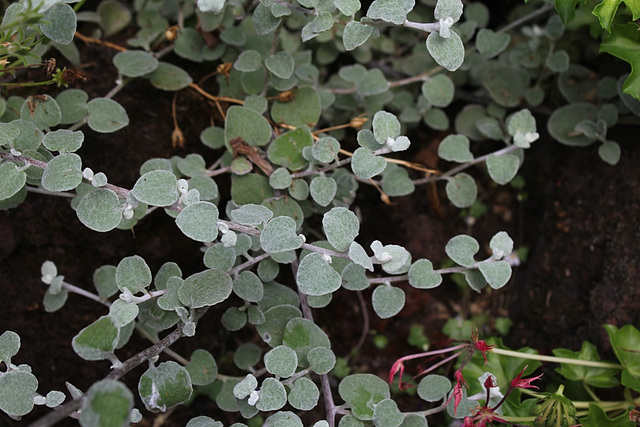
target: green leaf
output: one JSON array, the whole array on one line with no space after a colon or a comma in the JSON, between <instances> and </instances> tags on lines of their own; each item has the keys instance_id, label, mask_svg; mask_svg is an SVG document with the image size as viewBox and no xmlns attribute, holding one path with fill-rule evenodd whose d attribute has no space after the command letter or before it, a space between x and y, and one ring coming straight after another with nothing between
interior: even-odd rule
<instances>
[{"instance_id":1,"label":"green leaf","mask_svg":"<svg viewBox=\"0 0 640 427\"><path fill-rule=\"evenodd\" d=\"M303 157L302 152L304 148L313 144L313 138L308 128L304 126L297 129L286 132L275 139L269 147L267 154L270 161L276 164L287 168L290 170L297 170L302 168L308 164L308 160Z\"/></svg>"},{"instance_id":2,"label":"green leaf","mask_svg":"<svg viewBox=\"0 0 640 427\"><path fill-rule=\"evenodd\" d=\"M558 50L551 55L545 60L545 64L551 71L556 72L561 72L565 71L569 69L569 64L570 60L569 56L566 51L562 50Z\"/></svg>"},{"instance_id":3,"label":"green leaf","mask_svg":"<svg viewBox=\"0 0 640 427\"><path fill-rule=\"evenodd\" d=\"M460 208L464 208L472 206L476 199L477 195L477 187L474 179L469 175L463 172L458 174L448 180L445 189L448 197L454 206Z\"/></svg>"},{"instance_id":4,"label":"green leaf","mask_svg":"<svg viewBox=\"0 0 640 427\"><path fill-rule=\"evenodd\" d=\"M492 255L494 259L500 259L512 253L513 249L513 241L506 232L502 231L495 234L491 240L489 245L492 250Z\"/></svg>"},{"instance_id":5,"label":"green leaf","mask_svg":"<svg viewBox=\"0 0 640 427\"><path fill-rule=\"evenodd\" d=\"M455 31L451 31L450 38L442 38L438 33L434 32L430 33L426 42L427 49L435 61L449 71L455 71L461 66L464 61L464 46L460 37Z\"/></svg>"},{"instance_id":6,"label":"green leaf","mask_svg":"<svg viewBox=\"0 0 640 427\"><path fill-rule=\"evenodd\" d=\"M379 144L386 144L389 138L395 139L400 135L401 129L401 124L394 114L383 111L378 111L374 116L372 123L374 137Z\"/></svg>"},{"instance_id":7,"label":"green leaf","mask_svg":"<svg viewBox=\"0 0 640 427\"><path fill-rule=\"evenodd\" d=\"M260 69L262 65L262 59L260 53L254 50L245 50L239 55L237 59L233 64L233 68L239 71L244 72L252 72Z\"/></svg>"},{"instance_id":8,"label":"green leaf","mask_svg":"<svg viewBox=\"0 0 640 427\"><path fill-rule=\"evenodd\" d=\"M49 151L57 151L61 153L68 152L75 152L81 147L84 140L84 134L80 131L73 131L66 129L59 129L55 131L46 133L42 139L42 143Z\"/></svg>"},{"instance_id":9,"label":"green leaf","mask_svg":"<svg viewBox=\"0 0 640 427\"><path fill-rule=\"evenodd\" d=\"M491 288L495 289L499 289L507 283L511 277L512 271L511 267L507 261L483 261L478 264L478 267L483 276Z\"/></svg>"},{"instance_id":10,"label":"green leaf","mask_svg":"<svg viewBox=\"0 0 640 427\"><path fill-rule=\"evenodd\" d=\"M311 182L310 187L310 193L314 201L319 205L325 207L329 205L333 200L335 196L337 189L337 184L334 179L327 177L319 176L314 178Z\"/></svg>"},{"instance_id":11,"label":"green leaf","mask_svg":"<svg viewBox=\"0 0 640 427\"><path fill-rule=\"evenodd\" d=\"M113 357L113 353L119 340L120 330L110 316L102 316L91 324L83 329L73 338L72 343L73 350L84 360L101 360Z\"/></svg>"},{"instance_id":12,"label":"green leaf","mask_svg":"<svg viewBox=\"0 0 640 427\"><path fill-rule=\"evenodd\" d=\"M431 374L421 379L418 385L417 392L420 398L428 402L436 402L445 398L451 389L451 381L446 377L439 375L435 375Z\"/></svg>"},{"instance_id":13,"label":"green leaf","mask_svg":"<svg viewBox=\"0 0 640 427\"><path fill-rule=\"evenodd\" d=\"M265 61L265 65L267 69L278 77L282 79L287 79L291 77L294 71L294 67L295 65L293 57L289 53L284 51L279 51L275 55L268 57Z\"/></svg>"},{"instance_id":14,"label":"green leaf","mask_svg":"<svg viewBox=\"0 0 640 427\"><path fill-rule=\"evenodd\" d=\"M119 32L128 26L131 20L132 15L126 5L120 2L112 0L102 0L96 10L98 14L100 26L104 31L104 36L109 37Z\"/></svg>"},{"instance_id":15,"label":"green leaf","mask_svg":"<svg viewBox=\"0 0 640 427\"><path fill-rule=\"evenodd\" d=\"M407 14L415 7L415 0L374 0L371 4L366 14L366 16L372 19L380 19L384 21L393 23L397 25L402 25L406 19Z\"/></svg>"},{"instance_id":16,"label":"green leaf","mask_svg":"<svg viewBox=\"0 0 640 427\"><path fill-rule=\"evenodd\" d=\"M397 403L393 400L389 399L385 399L374 406L373 421L375 426L398 427L403 423L404 417L398 408Z\"/></svg>"},{"instance_id":17,"label":"green leaf","mask_svg":"<svg viewBox=\"0 0 640 427\"><path fill-rule=\"evenodd\" d=\"M359 147L353 154L351 166L354 173L358 178L365 179L369 179L381 173L385 168L388 162L383 157L374 155L370 149L363 147Z\"/></svg>"},{"instance_id":18,"label":"green leaf","mask_svg":"<svg viewBox=\"0 0 640 427\"><path fill-rule=\"evenodd\" d=\"M230 215L232 219L240 224L250 226L258 225L269 221L273 216L273 212L266 207L261 205L251 204L246 204L237 209L233 210Z\"/></svg>"},{"instance_id":19,"label":"green leaf","mask_svg":"<svg viewBox=\"0 0 640 427\"><path fill-rule=\"evenodd\" d=\"M613 141L604 141L598 150L598 154L601 159L611 165L616 165L620 159L621 153L619 144Z\"/></svg>"},{"instance_id":20,"label":"green leaf","mask_svg":"<svg viewBox=\"0 0 640 427\"><path fill-rule=\"evenodd\" d=\"M34 395L38 387L38 383L37 379L32 373L20 370L16 370L3 373L0 377L0 409L12 417L20 417L30 413L34 405Z\"/></svg>"},{"instance_id":21,"label":"green leaf","mask_svg":"<svg viewBox=\"0 0 640 427\"><path fill-rule=\"evenodd\" d=\"M43 22L39 26L44 35L48 37L55 42L65 45L70 44L73 40L77 24L77 17L72 7L65 2L56 3L44 13Z\"/></svg>"},{"instance_id":22,"label":"green leaf","mask_svg":"<svg viewBox=\"0 0 640 427\"><path fill-rule=\"evenodd\" d=\"M453 83L447 75L443 74L439 74L424 81L421 87L422 94L431 105L437 107L446 107L452 102L454 95L455 88Z\"/></svg>"},{"instance_id":23,"label":"green leaf","mask_svg":"<svg viewBox=\"0 0 640 427\"><path fill-rule=\"evenodd\" d=\"M274 378L265 378L262 383L260 389L260 395L258 400L255 405L258 410L263 411L273 411L282 408L287 402L287 394L284 385L279 381Z\"/></svg>"},{"instance_id":24,"label":"green leaf","mask_svg":"<svg viewBox=\"0 0 640 427\"><path fill-rule=\"evenodd\" d=\"M131 195L141 202L153 206L170 206L178 200L179 194L176 177L172 172L164 170L155 170L144 174L136 181L136 183L131 191Z\"/></svg>"},{"instance_id":25,"label":"green leaf","mask_svg":"<svg viewBox=\"0 0 640 427\"><path fill-rule=\"evenodd\" d=\"M246 301L253 302L259 302L262 298L264 294L263 284L259 277L254 273L250 271L243 271L233 282L233 290L238 296Z\"/></svg>"},{"instance_id":26,"label":"green leaf","mask_svg":"<svg viewBox=\"0 0 640 427\"><path fill-rule=\"evenodd\" d=\"M318 325L307 319L300 317L295 317L288 321L285 327L283 334L282 343L288 347L294 350L297 355L298 361L298 365L302 367L308 367L309 363L307 356L310 351L315 348L321 347L329 349L331 345L330 341L326 334Z\"/></svg>"},{"instance_id":27,"label":"green leaf","mask_svg":"<svg viewBox=\"0 0 640 427\"><path fill-rule=\"evenodd\" d=\"M405 292L400 288L387 285L380 285L374 289L372 296L372 301L373 309L380 318L385 319L393 317L401 311L405 304Z\"/></svg>"},{"instance_id":28,"label":"green leaf","mask_svg":"<svg viewBox=\"0 0 640 427\"><path fill-rule=\"evenodd\" d=\"M599 427L603 426L612 427L633 427L638 425L630 420L629 415L626 411L614 418L610 418L604 410L603 408L596 404L590 402L588 416L580 418L580 425L584 427Z\"/></svg>"},{"instance_id":29,"label":"green leaf","mask_svg":"<svg viewBox=\"0 0 640 427\"><path fill-rule=\"evenodd\" d=\"M356 83L356 89L359 95L364 96L371 96L381 94L388 91L390 84L381 70L377 69L367 70L365 75Z\"/></svg>"},{"instance_id":30,"label":"green leaf","mask_svg":"<svg viewBox=\"0 0 640 427\"><path fill-rule=\"evenodd\" d=\"M492 58L496 56L506 49L511 39L510 35L506 33L496 33L490 29L483 28L479 30L476 39L476 45L481 55L485 58Z\"/></svg>"},{"instance_id":31,"label":"green leaf","mask_svg":"<svg viewBox=\"0 0 640 427\"><path fill-rule=\"evenodd\" d=\"M250 395L258 386L258 382L254 375L248 374L239 382L233 387L233 395L238 399L244 399Z\"/></svg>"},{"instance_id":32,"label":"green leaf","mask_svg":"<svg viewBox=\"0 0 640 427\"><path fill-rule=\"evenodd\" d=\"M336 357L334 353L329 348L323 347L314 347L307 353L307 357L310 367L315 373L320 375L328 373L333 369L336 363Z\"/></svg>"},{"instance_id":33,"label":"green leaf","mask_svg":"<svg viewBox=\"0 0 640 427\"><path fill-rule=\"evenodd\" d=\"M187 205L176 218L176 224L181 231L188 237L193 240L200 242L211 242L215 240L218 234L217 222L219 213L217 207L213 203L202 201Z\"/></svg>"},{"instance_id":34,"label":"green leaf","mask_svg":"<svg viewBox=\"0 0 640 427\"><path fill-rule=\"evenodd\" d=\"M614 351L618 359L624 368L622 375L622 384L635 390L640 390L640 331L632 325L628 324L619 329L612 325L603 325L608 334Z\"/></svg>"},{"instance_id":35,"label":"green leaf","mask_svg":"<svg viewBox=\"0 0 640 427\"><path fill-rule=\"evenodd\" d=\"M568 379L574 381L583 381L590 386L599 387L613 387L619 385L619 381L616 376L620 371L616 369L600 368L590 367L568 363L563 363L555 370ZM566 349L558 348L552 350L554 356L564 358L600 362L601 360L598 354L597 349L593 344L585 341L582 345L581 351L573 351Z\"/></svg>"},{"instance_id":36,"label":"green leaf","mask_svg":"<svg viewBox=\"0 0 640 427\"><path fill-rule=\"evenodd\" d=\"M445 251L450 258L456 263L466 267L472 267L475 263L474 256L479 250L479 244L473 237L466 235L458 235L449 240L445 248Z\"/></svg>"},{"instance_id":37,"label":"green leaf","mask_svg":"<svg viewBox=\"0 0 640 427\"><path fill-rule=\"evenodd\" d=\"M69 191L76 188L82 181L82 171L81 173L82 162L80 156L74 153L64 153L55 157L48 162L43 174L41 182L44 189L55 192Z\"/></svg>"},{"instance_id":38,"label":"green leaf","mask_svg":"<svg viewBox=\"0 0 640 427\"><path fill-rule=\"evenodd\" d=\"M229 142L238 137L251 146L261 146L267 144L271 138L272 131L271 127L265 118L253 110L245 107L237 106L232 106L227 111L227 115L225 121L225 130L224 132L226 145L230 148ZM251 122L251 126L246 125Z\"/></svg>"},{"instance_id":39,"label":"green leaf","mask_svg":"<svg viewBox=\"0 0 640 427\"><path fill-rule=\"evenodd\" d=\"M552 137L562 144L570 146L587 146L594 142L595 138L575 131L577 125L584 120L592 120L596 117L597 109L593 104L579 102L566 105L557 109L550 117L547 124L547 128Z\"/></svg>"},{"instance_id":40,"label":"green leaf","mask_svg":"<svg viewBox=\"0 0 640 427\"><path fill-rule=\"evenodd\" d=\"M288 396L288 401L291 406L300 411L309 411L316 407L319 399L320 393L315 383L310 379L306 377L301 377L294 381Z\"/></svg>"},{"instance_id":41,"label":"green leaf","mask_svg":"<svg viewBox=\"0 0 640 427\"><path fill-rule=\"evenodd\" d=\"M76 208L76 212L81 223L85 225L89 229L100 232L107 232L117 227L122 219L122 213L123 209L118 196L114 191L104 188L97 188L83 197Z\"/></svg>"},{"instance_id":42,"label":"green leaf","mask_svg":"<svg viewBox=\"0 0 640 427\"><path fill-rule=\"evenodd\" d=\"M101 133L111 133L123 128L129 124L129 119L125 109L118 103L112 99L102 98L95 98L87 103L87 123L92 130Z\"/></svg>"},{"instance_id":43,"label":"green leaf","mask_svg":"<svg viewBox=\"0 0 640 427\"><path fill-rule=\"evenodd\" d=\"M469 151L470 141L465 135L449 135L443 139L438 147L438 156L445 160L460 163L464 163L472 161L474 158L473 154Z\"/></svg>"},{"instance_id":44,"label":"green leaf","mask_svg":"<svg viewBox=\"0 0 640 427\"><path fill-rule=\"evenodd\" d=\"M194 385L206 385L211 383L215 380L218 373L218 368L215 359L208 351L201 349L196 349L192 354L188 365L184 366L189 374L191 381Z\"/></svg>"},{"instance_id":45,"label":"green leaf","mask_svg":"<svg viewBox=\"0 0 640 427\"><path fill-rule=\"evenodd\" d=\"M303 424L299 417L294 413L290 411L282 411L274 414L266 419L265 423L265 427L303 427Z\"/></svg>"},{"instance_id":46,"label":"green leaf","mask_svg":"<svg viewBox=\"0 0 640 427\"><path fill-rule=\"evenodd\" d=\"M168 409L179 404L183 403L189 399L193 391L190 377L188 371L177 363L172 361L161 363L158 367L152 366L140 377L138 388L139 394L148 410L154 412L164 412Z\"/></svg>"},{"instance_id":47,"label":"green leaf","mask_svg":"<svg viewBox=\"0 0 640 427\"><path fill-rule=\"evenodd\" d=\"M463 12L463 5L461 0L438 0L434 12L434 18L437 20L445 19L451 17L455 23L460 19Z\"/></svg>"},{"instance_id":48,"label":"green leaf","mask_svg":"<svg viewBox=\"0 0 640 427\"><path fill-rule=\"evenodd\" d=\"M298 366L298 358L296 352L287 346L283 345L280 345L267 352L264 356L265 367L267 371L278 378L288 378L294 374Z\"/></svg>"},{"instance_id":49,"label":"green leaf","mask_svg":"<svg viewBox=\"0 0 640 427\"><path fill-rule=\"evenodd\" d=\"M629 76L625 81L623 87L623 93L631 95L635 98L640 100L640 34L638 31L639 26L636 23L630 22L626 24L613 24L611 31L611 35L600 44L600 52L606 52L629 63L631 67L631 72Z\"/></svg>"},{"instance_id":50,"label":"green leaf","mask_svg":"<svg viewBox=\"0 0 640 427\"><path fill-rule=\"evenodd\" d=\"M0 200L6 200L18 193L25 185L26 181L26 174L23 170L19 169L15 163L10 162L6 162L0 165Z\"/></svg>"},{"instance_id":51,"label":"green leaf","mask_svg":"<svg viewBox=\"0 0 640 427\"><path fill-rule=\"evenodd\" d=\"M5 361L7 366L10 364L11 358L17 354L20 348L20 336L16 333L12 331L5 331L0 337L0 361Z\"/></svg>"},{"instance_id":52,"label":"green leaf","mask_svg":"<svg viewBox=\"0 0 640 427\"><path fill-rule=\"evenodd\" d=\"M252 343L246 343L241 345L240 345L233 355L233 359L234 363L239 369L246 370L251 367L255 365L259 362L262 353L259 347Z\"/></svg>"},{"instance_id":53,"label":"green leaf","mask_svg":"<svg viewBox=\"0 0 640 427\"><path fill-rule=\"evenodd\" d=\"M373 409L377 403L390 397L389 387L385 381L378 377L372 374L354 374L346 377L340 382L338 390L341 397L351 408L352 414L360 420L373 420Z\"/></svg>"},{"instance_id":54,"label":"green leaf","mask_svg":"<svg viewBox=\"0 0 640 427\"><path fill-rule=\"evenodd\" d=\"M219 14L223 9L226 3L226 0L197 0L197 5L198 9L202 12L209 12L215 14Z\"/></svg>"},{"instance_id":55,"label":"green leaf","mask_svg":"<svg viewBox=\"0 0 640 427\"><path fill-rule=\"evenodd\" d=\"M150 83L156 88L167 91L176 91L184 88L192 83L192 78L185 70L175 65L160 61L154 71L144 77L149 79Z\"/></svg>"},{"instance_id":56,"label":"green leaf","mask_svg":"<svg viewBox=\"0 0 640 427\"><path fill-rule=\"evenodd\" d=\"M498 184L503 185L511 181L516 175L520 166L520 160L516 155L510 154L504 154L500 155L490 154L486 160L487 169L491 178Z\"/></svg>"},{"instance_id":57,"label":"green leaf","mask_svg":"<svg viewBox=\"0 0 640 427\"><path fill-rule=\"evenodd\" d=\"M333 27L334 20L332 14L326 11L321 11L316 15L314 19L307 24L302 28L301 35L302 42L306 42L316 37L321 33L327 31Z\"/></svg>"},{"instance_id":58,"label":"green leaf","mask_svg":"<svg viewBox=\"0 0 640 427\"><path fill-rule=\"evenodd\" d=\"M347 16L351 16L355 15L355 13L359 11L361 7L361 4L359 0L334 0L334 4L340 11L343 15ZM353 22L358 22L356 21L350 21Z\"/></svg>"},{"instance_id":59,"label":"green leaf","mask_svg":"<svg viewBox=\"0 0 640 427\"><path fill-rule=\"evenodd\" d=\"M103 380L93 384L86 393L86 397L83 402L79 421L81 426L86 427L94 426L100 427L123 426L129 424L129 419L130 413L133 407L134 398L132 392L123 383L113 380Z\"/></svg>"},{"instance_id":60,"label":"green leaf","mask_svg":"<svg viewBox=\"0 0 640 427\"><path fill-rule=\"evenodd\" d=\"M275 253L288 251L297 249L302 246L303 240L296 233L296 224L294 220L287 216L279 216L270 220L265 226L260 236L260 244L263 250L268 253Z\"/></svg>"},{"instance_id":61,"label":"green leaf","mask_svg":"<svg viewBox=\"0 0 640 427\"><path fill-rule=\"evenodd\" d=\"M592 13L599 18L600 26L611 33L611 25L620 4L623 3L632 11L634 21L640 18L640 2L637 0L602 0L600 4L596 5Z\"/></svg>"},{"instance_id":62,"label":"green leaf","mask_svg":"<svg viewBox=\"0 0 640 427\"><path fill-rule=\"evenodd\" d=\"M159 64L157 59L147 52L141 51L135 51L130 51L118 52L113 59L113 63L121 74L128 77L139 77L150 73L157 69Z\"/></svg>"},{"instance_id":63,"label":"green leaf","mask_svg":"<svg viewBox=\"0 0 640 427\"><path fill-rule=\"evenodd\" d=\"M333 269L322 254L314 252L304 257L300 263L297 274L297 282L300 292L309 295L318 296L328 294L333 292L340 288L342 280L340 274Z\"/></svg>"},{"instance_id":64,"label":"green leaf","mask_svg":"<svg viewBox=\"0 0 640 427\"><path fill-rule=\"evenodd\" d=\"M342 270L341 274L343 282L342 285L345 289L356 291L363 290L368 288L370 284L368 279L365 273L365 268L361 265L354 263L350 263ZM369 259L369 261L371 264L371 271L373 271L373 265Z\"/></svg>"},{"instance_id":65,"label":"green leaf","mask_svg":"<svg viewBox=\"0 0 640 427\"><path fill-rule=\"evenodd\" d=\"M555 0L555 8L561 18L562 22L565 26L575 17L575 11L576 5L582 0Z\"/></svg>"},{"instance_id":66,"label":"green leaf","mask_svg":"<svg viewBox=\"0 0 640 427\"><path fill-rule=\"evenodd\" d=\"M292 100L284 102L276 100L273 104L271 110L271 117L277 123L284 123L299 128L306 126L313 128L318 121L322 111L322 107L317 90L311 87L303 87L294 91Z\"/></svg>"},{"instance_id":67,"label":"green leaf","mask_svg":"<svg viewBox=\"0 0 640 427\"><path fill-rule=\"evenodd\" d=\"M212 268L207 270L194 274L186 278L178 293L179 298L182 303L192 308L198 308L215 305L227 299L230 295L232 291L232 280L228 273Z\"/></svg>"},{"instance_id":68,"label":"green leaf","mask_svg":"<svg viewBox=\"0 0 640 427\"><path fill-rule=\"evenodd\" d=\"M441 274L434 271L431 261L424 259L420 259L413 263L409 271L409 282L411 286L420 289L429 289L437 287L442 283L442 278Z\"/></svg>"},{"instance_id":69,"label":"green leaf","mask_svg":"<svg viewBox=\"0 0 640 427\"><path fill-rule=\"evenodd\" d=\"M347 250L359 233L360 224L356 215L348 209L343 207L335 207L324 214L322 222L324 231L330 244L338 251L342 252Z\"/></svg>"},{"instance_id":70,"label":"green leaf","mask_svg":"<svg viewBox=\"0 0 640 427\"><path fill-rule=\"evenodd\" d=\"M281 21L281 19L274 16L271 12L269 8L259 3L253 14L252 19L254 25L256 29L256 33L259 35L264 35L268 34L272 32L277 28Z\"/></svg>"},{"instance_id":71,"label":"green leaf","mask_svg":"<svg viewBox=\"0 0 640 427\"><path fill-rule=\"evenodd\" d=\"M152 277L150 269L143 258L137 255L122 258L116 269L115 281L118 287L122 292L125 288L130 290L132 294L135 294L142 291L150 285L152 281Z\"/></svg>"},{"instance_id":72,"label":"green leaf","mask_svg":"<svg viewBox=\"0 0 640 427\"><path fill-rule=\"evenodd\" d=\"M20 117L21 119L33 122L38 129L44 129L56 126L60 123L62 116L60 108L55 100L51 96L43 95L40 97L29 97L25 99L20 109Z\"/></svg>"}]
</instances>

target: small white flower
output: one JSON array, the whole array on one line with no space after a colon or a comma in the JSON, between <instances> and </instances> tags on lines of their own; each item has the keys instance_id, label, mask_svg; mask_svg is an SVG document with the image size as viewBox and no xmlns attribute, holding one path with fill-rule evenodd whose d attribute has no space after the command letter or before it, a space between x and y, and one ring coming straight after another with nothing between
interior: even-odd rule
<instances>
[{"instance_id":1,"label":"small white flower","mask_svg":"<svg viewBox=\"0 0 640 427\"><path fill-rule=\"evenodd\" d=\"M376 257L381 263L385 263L391 261L393 258L393 256L387 252L386 251L382 251L380 254L376 255Z\"/></svg>"},{"instance_id":2,"label":"small white flower","mask_svg":"<svg viewBox=\"0 0 640 427\"><path fill-rule=\"evenodd\" d=\"M94 176L94 171L93 173L92 169L87 167L82 172L82 174L83 178L89 181L91 181L92 180Z\"/></svg>"},{"instance_id":3,"label":"small white flower","mask_svg":"<svg viewBox=\"0 0 640 427\"><path fill-rule=\"evenodd\" d=\"M329 264L333 263L332 262L332 259L330 255L326 254L322 254L324 260Z\"/></svg>"},{"instance_id":4,"label":"small white flower","mask_svg":"<svg viewBox=\"0 0 640 427\"><path fill-rule=\"evenodd\" d=\"M247 403L251 406L254 406L257 402L259 398L260 394L261 393L257 390L254 390L250 393L249 398Z\"/></svg>"}]
</instances>

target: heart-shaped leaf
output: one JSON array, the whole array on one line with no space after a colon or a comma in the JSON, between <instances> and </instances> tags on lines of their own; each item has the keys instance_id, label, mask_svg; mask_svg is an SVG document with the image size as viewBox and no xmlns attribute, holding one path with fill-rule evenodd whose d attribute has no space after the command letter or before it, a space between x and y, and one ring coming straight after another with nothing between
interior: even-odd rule
<instances>
[{"instance_id":1,"label":"heart-shaped leaf","mask_svg":"<svg viewBox=\"0 0 640 427\"><path fill-rule=\"evenodd\" d=\"M335 207L325 214L322 221L325 234L330 244L338 251L346 251L359 233L360 224L356 214L344 207Z\"/></svg>"},{"instance_id":2,"label":"heart-shaped leaf","mask_svg":"<svg viewBox=\"0 0 640 427\"><path fill-rule=\"evenodd\" d=\"M432 263L426 259L420 259L413 263L409 271L409 282L411 286L420 289L430 289L439 286L442 282L442 278L441 274L434 271Z\"/></svg>"},{"instance_id":3,"label":"heart-shaped leaf","mask_svg":"<svg viewBox=\"0 0 640 427\"><path fill-rule=\"evenodd\" d=\"M512 272L511 266L505 261L483 261L477 266L491 288L495 289L499 289L505 285L510 279Z\"/></svg>"},{"instance_id":4,"label":"heart-shaped leaf","mask_svg":"<svg viewBox=\"0 0 640 427\"><path fill-rule=\"evenodd\" d=\"M477 195L477 187L474 179L469 175L463 172L462 172L447 181L445 188L447 195L453 205L459 208L466 208L472 206L476 199Z\"/></svg>"},{"instance_id":5,"label":"heart-shaped leaf","mask_svg":"<svg viewBox=\"0 0 640 427\"><path fill-rule=\"evenodd\" d=\"M278 216L270 220L265 226L260 236L260 244L263 250L268 253L278 253L297 249L301 247L303 242L301 238L296 233L296 222L291 217L285 216Z\"/></svg>"},{"instance_id":6,"label":"heart-shaped leaf","mask_svg":"<svg viewBox=\"0 0 640 427\"><path fill-rule=\"evenodd\" d=\"M445 160L461 163L465 163L473 160L474 158L473 154L469 151L470 141L465 135L449 135L444 139L442 140L438 148L438 156Z\"/></svg>"},{"instance_id":7,"label":"heart-shaped leaf","mask_svg":"<svg viewBox=\"0 0 640 427\"><path fill-rule=\"evenodd\" d=\"M481 55L486 58L491 58L496 56L502 52L508 45L511 38L509 34L505 33L496 33L490 29L483 28L478 31L476 38L476 45Z\"/></svg>"},{"instance_id":8,"label":"heart-shaped leaf","mask_svg":"<svg viewBox=\"0 0 640 427\"><path fill-rule=\"evenodd\" d=\"M450 258L455 262L466 267L472 267L475 263L474 256L479 250L479 244L473 237L466 235L458 235L449 240L445 248L445 251Z\"/></svg>"},{"instance_id":9,"label":"heart-shaped leaf","mask_svg":"<svg viewBox=\"0 0 640 427\"><path fill-rule=\"evenodd\" d=\"M374 155L370 149L363 147L359 147L354 153L352 159L352 169L355 175L362 179L369 179L381 173L385 168L387 163L385 158Z\"/></svg>"},{"instance_id":10,"label":"heart-shaped leaf","mask_svg":"<svg viewBox=\"0 0 640 427\"><path fill-rule=\"evenodd\" d=\"M486 162L487 169L491 178L498 184L503 185L511 181L516 175L520 165L520 159L516 156L512 154L506 154L498 155L492 154L487 157Z\"/></svg>"},{"instance_id":11,"label":"heart-shaped leaf","mask_svg":"<svg viewBox=\"0 0 640 427\"><path fill-rule=\"evenodd\" d=\"M300 263L297 274L297 283L300 290L303 294L318 296L328 294L333 292L340 288L342 280L340 274L334 269L329 264L323 255L317 252L313 252L304 257Z\"/></svg>"},{"instance_id":12,"label":"heart-shaped leaf","mask_svg":"<svg viewBox=\"0 0 640 427\"><path fill-rule=\"evenodd\" d=\"M401 288L384 285L380 285L374 290L372 296L372 303L374 310L380 318L384 319L393 317L401 311L405 304L405 293Z\"/></svg>"}]
</instances>

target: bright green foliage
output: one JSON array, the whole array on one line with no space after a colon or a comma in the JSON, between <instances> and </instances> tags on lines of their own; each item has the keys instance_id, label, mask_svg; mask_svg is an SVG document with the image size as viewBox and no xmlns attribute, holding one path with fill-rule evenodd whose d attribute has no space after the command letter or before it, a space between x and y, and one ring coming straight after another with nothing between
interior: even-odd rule
<instances>
[{"instance_id":1,"label":"bright green foliage","mask_svg":"<svg viewBox=\"0 0 640 427\"><path fill-rule=\"evenodd\" d=\"M608 53L621 59L629 63L631 67L631 72L625 81L623 87L623 93L632 95L635 99L640 99L640 61L639 57L640 47L640 37L638 31L639 26L635 23L628 23L624 25L613 23L611 30L611 36L604 40L600 47L600 51ZM634 12L634 16L640 12L640 3L639 10Z\"/></svg>"},{"instance_id":2,"label":"bright green foliage","mask_svg":"<svg viewBox=\"0 0 640 427\"><path fill-rule=\"evenodd\" d=\"M619 370L615 369L599 368L580 366L567 363L562 363L557 371L566 378L573 381L583 381L590 386L599 387L613 387L619 385L619 381L617 377ZM561 348L553 349L553 354L558 357L582 360L601 361L596 348L593 344L584 341L580 351L573 351Z\"/></svg>"},{"instance_id":3,"label":"bright green foliage","mask_svg":"<svg viewBox=\"0 0 640 427\"><path fill-rule=\"evenodd\" d=\"M621 378L622 384L635 390L640 390L640 369L639 344L640 332L632 325L626 325L619 329L612 325L604 325L611 341L612 346L617 358L624 368Z\"/></svg>"},{"instance_id":4,"label":"bright green foliage","mask_svg":"<svg viewBox=\"0 0 640 427\"><path fill-rule=\"evenodd\" d=\"M285 167L291 170L300 169L309 162L303 157L302 152L305 147L312 145L313 140L309 131L306 127L302 127L288 132L275 139L269 147L268 154L268 158L274 163Z\"/></svg>"}]
</instances>

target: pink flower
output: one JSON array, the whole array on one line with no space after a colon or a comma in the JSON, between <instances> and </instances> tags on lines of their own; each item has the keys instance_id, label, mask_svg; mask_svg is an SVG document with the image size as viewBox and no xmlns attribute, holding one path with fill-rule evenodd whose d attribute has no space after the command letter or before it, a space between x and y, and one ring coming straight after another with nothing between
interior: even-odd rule
<instances>
[{"instance_id":1,"label":"pink flower","mask_svg":"<svg viewBox=\"0 0 640 427\"><path fill-rule=\"evenodd\" d=\"M392 367L389 374L389 384L392 384L395 376L399 371L400 374L399 385L401 385L403 373L404 373L404 368L403 361L402 359L398 359L392 366Z\"/></svg>"},{"instance_id":2,"label":"pink flower","mask_svg":"<svg viewBox=\"0 0 640 427\"><path fill-rule=\"evenodd\" d=\"M541 378L542 374L535 377L527 378L523 379L521 378L527 367L526 365L525 367L518 375L518 376L511 381L511 388L533 388L538 389L537 386L531 384L531 382L540 378Z\"/></svg>"}]
</instances>

